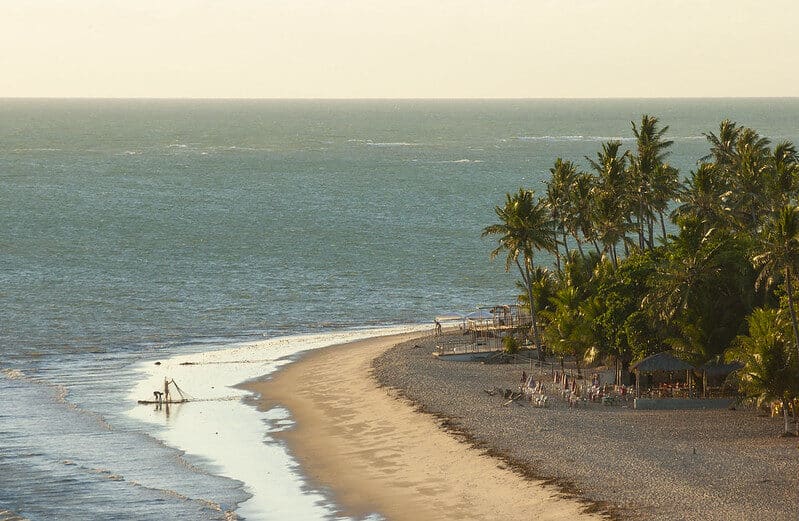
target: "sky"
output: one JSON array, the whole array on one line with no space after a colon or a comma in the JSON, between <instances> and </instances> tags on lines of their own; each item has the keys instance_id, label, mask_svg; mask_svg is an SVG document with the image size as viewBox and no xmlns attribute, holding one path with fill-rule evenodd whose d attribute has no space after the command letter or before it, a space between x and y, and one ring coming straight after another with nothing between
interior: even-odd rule
<instances>
[{"instance_id":1,"label":"sky","mask_svg":"<svg viewBox=\"0 0 799 521\"><path fill-rule=\"evenodd\" d=\"M626 97L799 97L799 0L750 1L736 0L411 0L405 1L359 0L0 0L0 97L305 98L575 98Z\"/></svg>"}]
</instances>

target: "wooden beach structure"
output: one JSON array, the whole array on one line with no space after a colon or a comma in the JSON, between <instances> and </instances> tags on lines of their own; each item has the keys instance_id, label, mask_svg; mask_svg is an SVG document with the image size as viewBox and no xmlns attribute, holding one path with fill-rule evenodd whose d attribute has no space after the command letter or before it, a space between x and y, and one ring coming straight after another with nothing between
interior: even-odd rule
<instances>
[{"instance_id":1,"label":"wooden beach structure","mask_svg":"<svg viewBox=\"0 0 799 521\"><path fill-rule=\"evenodd\" d=\"M635 398L634 407L638 409L706 409L727 408L734 399L718 394L708 395L707 385L703 386L702 397L697 393L694 378L694 371L702 373L704 382L708 381L708 374L716 375L727 374L736 368L736 364L706 365L698 368L676 357L668 350L642 359L630 367L636 376Z\"/></svg>"},{"instance_id":2,"label":"wooden beach structure","mask_svg":"<svg viewBox=\"0 0 799 521\"><path fill-rule=\"evenodd\" d=\"M474 312L465 316L465 331L471 335L476 343L480 343L480 340L497 339L501 342L501 338L509 334L513 334L531 326L531 315L520 306L515 304L500 304L502 305L481 306Z\"/></svg>"},{"instance_id":3,"label":"wooden beach structure","mask_svg":"<svg viewBox=\"0 0 799 521\"><path fill-rule=\"evenodd\" d=\"M465 354L491 354L500 352L503 348L503 340L506 336L523 334L531 326L531 320L530 313L517 304L498 304L480 306L473 312L458 317L459 327L462 334L462 342L449 342L445 345L439 344L436 355L444 359L460 360L474 358L469 356L464 357ZM450 313L436 317L437 323L455 315Z\"/></svg>"},{"instance_id":4,"label":"wooden beach structure","mask_svg":"<svg viewBox=\"0 0 799 521\"><path fill-rule=\"evenodd\" d=\"M153 392L154 398L153 400L138 400L137 404L154 405L158 405L156 406L183 403L189 402L189 398L184 393L173 379L170 380L165 377L163 391L159 391L157 390ZM179 399L173 399L170 390L170 385L174 387L180 397Z\"/></svg>"},{"instance_id":5,"label":"wooden beach structure","mask_svg":"<svg viewBox=\"0 0 799 521\"><path fill-rule=\"evenodd\" d=\"M631 370L636 376L636 396L640 398L643 377L647 377L648 381L646 387L649 393L656 392L660 392L657 387L653 387L653 384L666 384L670 386L666 388L672 389L671 385L680 382L684 384L686 390L690 390L692 373L695 368L690 364L677 358L670 351L664 351L647 357L632 365ZM682 379L682 374L686 375L684 381Z\"/></svg>"}]
</instances>

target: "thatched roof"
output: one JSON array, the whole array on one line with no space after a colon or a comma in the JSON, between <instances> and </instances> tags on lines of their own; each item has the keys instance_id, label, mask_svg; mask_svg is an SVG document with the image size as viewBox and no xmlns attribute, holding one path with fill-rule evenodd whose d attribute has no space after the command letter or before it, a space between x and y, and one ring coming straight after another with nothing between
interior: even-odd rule
<instances>
[{"instance_id":1,"label":"thatched roof","mask_svg":"<svg viewBox=\"0 0 799 521\"><path fill-rule=\"evenodd\" d=\"M708 362L699 368L700 370L705 372L709 376L715 376L726 375L732 372L740 369L744 367L742 363L735 361L730 363L724 364Z\"/></svg>"},{"instance_id":2,"label":"thatched roof","mask_svg":"<svg viewBox=\"0 0 799 521\"><path fill-rule=\"evenodd\" d=\"M691 365L677 358L669 352L665 351L648 357L632 365L630 369L640 372L648 372L661 371L672 372L690 370L695 368Z\"/></svg>"}]
</instances>

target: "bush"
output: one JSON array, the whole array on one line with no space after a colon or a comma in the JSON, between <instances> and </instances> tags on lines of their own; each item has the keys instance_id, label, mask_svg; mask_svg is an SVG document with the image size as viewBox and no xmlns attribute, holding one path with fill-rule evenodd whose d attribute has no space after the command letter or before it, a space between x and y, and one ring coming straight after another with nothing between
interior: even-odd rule
<instances>
[{"instance_id":1,"label":"bush","mask_svg":"<svg viewBox=\"0 0 799 521\"><path fill-rule=\"evenodd\" d=\"M519 350L519 341L514 336L510 335L503 338L503 347L504 347L503 351L507 354L516 354Z\"/></svg>"}]
</instances>

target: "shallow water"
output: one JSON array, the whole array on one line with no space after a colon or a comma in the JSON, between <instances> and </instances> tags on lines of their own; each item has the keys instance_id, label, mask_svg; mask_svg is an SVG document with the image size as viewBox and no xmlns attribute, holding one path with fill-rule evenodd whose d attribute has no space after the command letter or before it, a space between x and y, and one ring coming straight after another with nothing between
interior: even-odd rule
<instances>
[{"instance_id":1,"label":"shallow water","mask_svg":"<svg viewBox=\"0 0 799 521\"><path fill-rule=\"evenodd\" d=\"M595 154L604 139L620 137L631 147L629 124L644 112L659 115L675 141L671 162L686 174L708 149L701 133L714 130L725 116L751 126L770 138L799 140L799 100L376 101L347 102L0 100L0 464L0 509L34 519L215 519L229 509L259 519L276 510L323 518L333 511L323 493L307 489L296 471L267 483L244 474L235 454L213 447L209 433L195 446L183 426L204 424L192 415L203 409L213 416L263 424L263 433L286 426L281 416L256 416L255 410L235 400L207 402L195 411L187 407L169 415L129 406L134 392L151 396L150 363L176 356L191 357L257 340L276 342L289 334L338 335L357 327L429 322L433 314L514 300L513 276L487 260L492 241L480 238L480 229L494 221L493 206L521 185L539 189L557 155L578 161ZM279 458L247 428L241 444ZM295 351L313 336L291 341Z\"/></svg>"}]
</instances>

